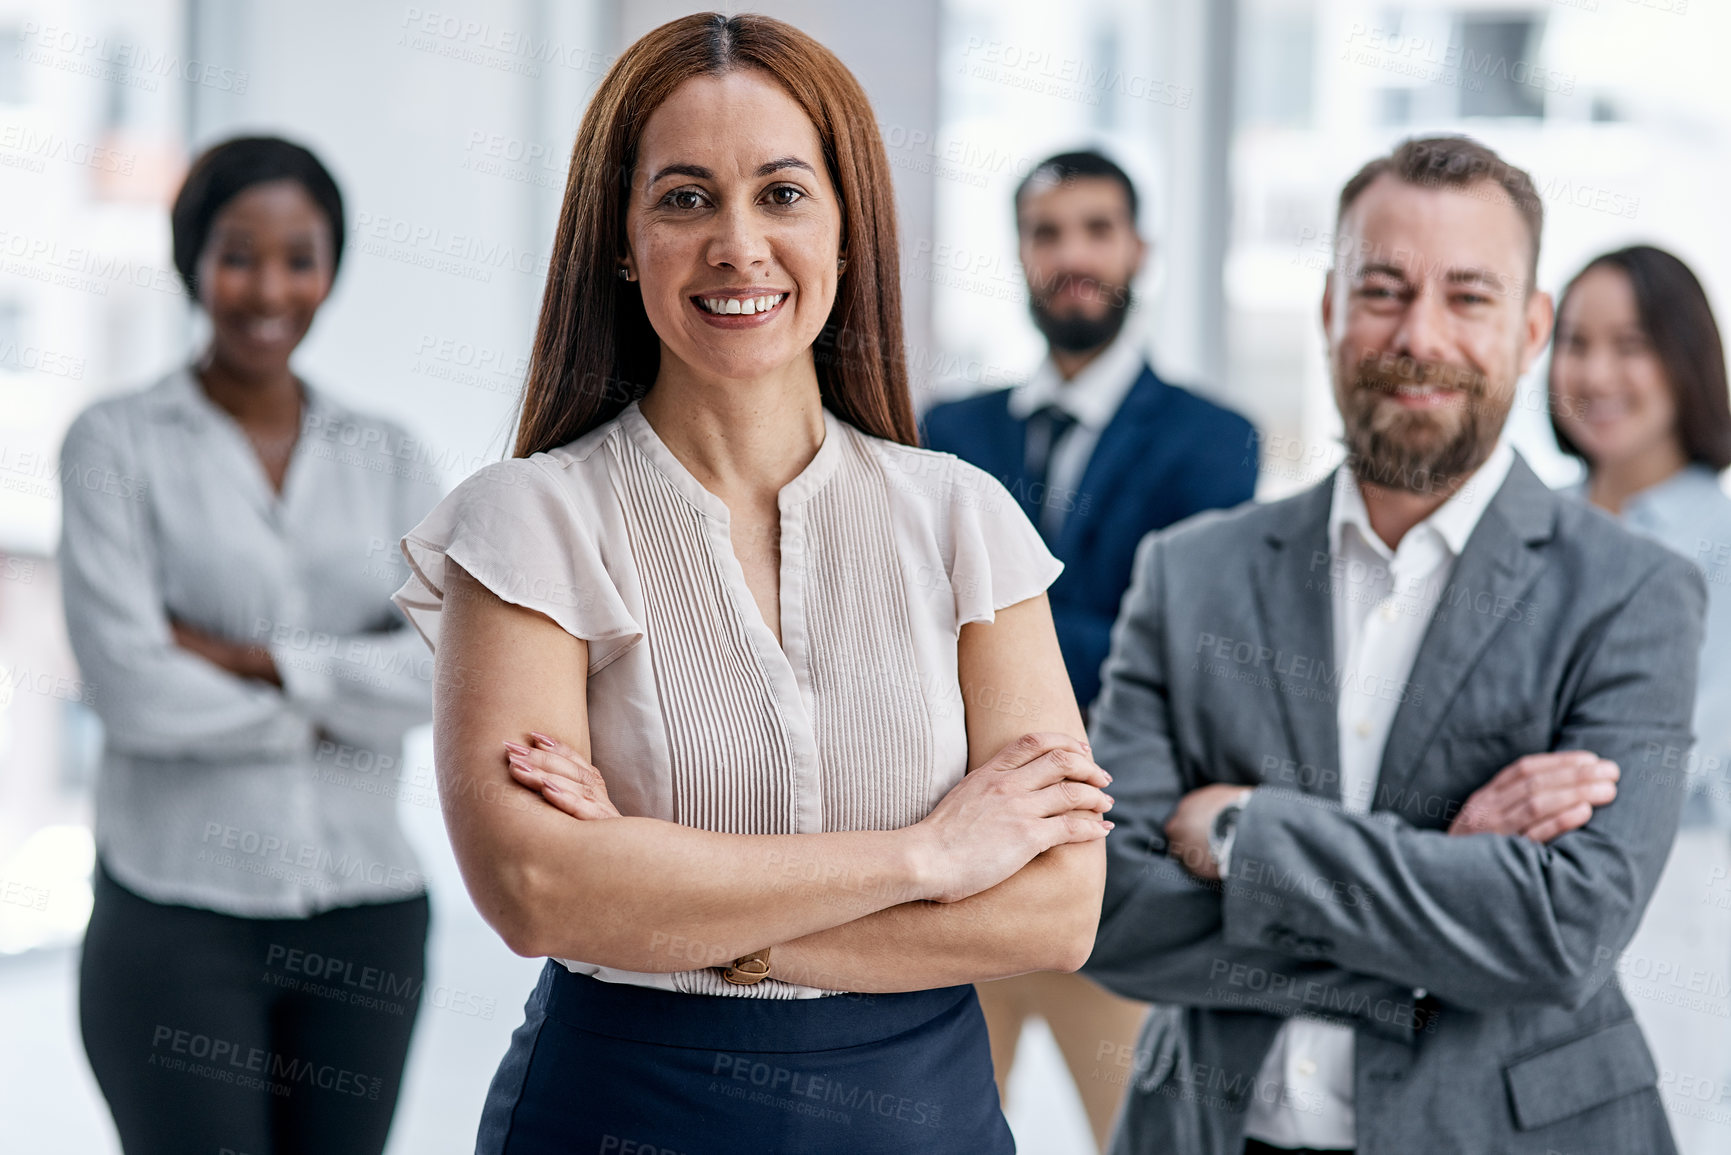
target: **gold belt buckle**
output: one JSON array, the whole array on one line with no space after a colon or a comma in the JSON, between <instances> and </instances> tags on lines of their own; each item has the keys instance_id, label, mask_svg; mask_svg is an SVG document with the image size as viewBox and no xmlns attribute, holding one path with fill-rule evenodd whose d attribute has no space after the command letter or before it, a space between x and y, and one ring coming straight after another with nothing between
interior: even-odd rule
<instances>
[{"instance_id":1,"label":"gold belt buckle","mask_svg":"<svg viewBox=\"0 0 1731 1155\"><path fill-rule=\"evenodd\" d=\"M770 969L769 957L771 948L764 948L734 960L732 964L721 969L723 978L728 982L737 985L753 985L769 975Z\"/></svg>"}]
</instances>

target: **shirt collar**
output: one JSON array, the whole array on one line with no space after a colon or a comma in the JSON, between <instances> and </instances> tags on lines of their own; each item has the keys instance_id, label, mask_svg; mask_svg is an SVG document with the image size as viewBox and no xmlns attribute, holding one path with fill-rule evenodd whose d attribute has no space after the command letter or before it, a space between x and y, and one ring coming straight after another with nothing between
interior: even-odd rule
<instances>
[{"instance_id":1,"label":"shirt collar","mask_svg":"<svg viewBox=\"0 0 1731 1155\"><path fill-rule=\"evenodd\" d=\"M190 420L207 422L219 417L233 420L231 416L211 399L199 383L191 365L181 365L168 373L158 384L154 395L158 405L166 412ZM302 376L296 375L301 384L304 403L302 420L303 428L310 419L327 422L336 415L329 399Z\"/></svg>"},{"instance_id":2,"label":"shirt collar","mask_svg":"<svg viewBox=\"0 0 1731 1155\"><path fill-rule=\"evenodd\" d=\"M1707 466L1692 462L1670 477L1627 498L1623 503L1622 516L1633 524L1649 528L1666 528L1674 524L1681 527L1703 519L1704 511L1716 508L1724 498L1717 474ZM1585 499L1587 488L1584 480L1580 487L1581 496Z\"/></svg>"},{"instance_id":3,"label":"shirt collar","mask_svg":"<svg viewBox=\"0 0 1731 1155\"><path fill-rule=\"evenodd\" d=\"M1141 374L1146 358L1137 340L1122 332L1113 342L1072 379L1064 381L1049 354L1028 380L1013 390L1008 402L1009 413L1021 421L1046 405L1057 405L1088 429L1098 431L1108 424Z\"/></svg>"},{"instance_id":4,"label":"shirt collar","mask_svg":"<svg viewBox=\"0 0 1731 1155\"><path fill-rule=\"evenodd\" d=\"M619 428L670 485L700 512L725 524L731 521L730 509L725 501L705 487L668 446L640 411L640 399L629 403L616 418ZM839 471L849 443L861 434L825 406L821 410L825 434L813 457L800 472L778 492L778 506L783 512L811 498Z\"/></svg>"},{"instance_id":5,"label":"shirt collar","mask_svg":"<svg viewBox=\"0 0 1731 1155\"><path fill-rule=\"evenodd\" d=\"M1500 438L1488 458L1449 499L1413 528L1413 532L1427 529L1435 534L1455 557L1459 556L1488 506L1507 478L1514 461L1514 450ZM1350 524L1370 547L1387 557L1394 555L1371 526L1360 488L1350 469L1343 464L1336 472L1328 526L1331 551L1338 556L1342 551L1344 529Z\"/></svg>"}]
</instances>

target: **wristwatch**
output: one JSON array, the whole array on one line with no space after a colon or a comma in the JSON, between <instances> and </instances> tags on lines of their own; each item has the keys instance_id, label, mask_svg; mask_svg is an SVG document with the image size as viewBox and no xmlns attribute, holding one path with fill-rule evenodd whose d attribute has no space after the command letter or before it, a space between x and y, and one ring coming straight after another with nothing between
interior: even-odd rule
<instances>
[{"instance_id":1,"label":"wristwatch","mask_svg":"<svg viewBox=\"0 0 1731 1155\"><path fill-rule=\"evenodd\" d=\"M1208 844L1209 853L1222 880L1228 876L1231 852L1236 835L1238 823L1250 796L1247 792L1223 806L1217 814L1210 829Z\"/></svg>"},{"instance_id":2,"label":"wristwatch","mask_svg":"<svg viewBox=\"0 0 1731 1155\"><path fill-rule=\"evenodd\" d=\"M769 956L772 948L764 948L734 960L730 965L719 968L725 981L736 985L753 985L770 974Z\"/></svg>"}]
</instances>

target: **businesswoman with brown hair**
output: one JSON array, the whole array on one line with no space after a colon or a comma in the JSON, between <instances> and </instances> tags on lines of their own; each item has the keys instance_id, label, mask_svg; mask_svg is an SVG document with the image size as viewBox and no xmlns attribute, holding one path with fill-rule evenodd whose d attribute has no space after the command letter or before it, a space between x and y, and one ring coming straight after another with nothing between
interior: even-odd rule
<instances>
[{"instance_id":1,"label":"businesswoman with brown hair","mask_svg":"<svg viewBox=\"0 0 1731 1155\"><path fill-rule=\"evenodd\" d=\"M972 982L1040 969L1075 970L1090 952L1102 894L1107 776L1091 762L1043 593L1060 568L1012 497L989 474L916 445L901 333L897 253L887 158L862 89L830 52L790 26L761 16L698 14L664 25L628 48L601 82L578 131L513 457L471 476L403 542L415 574L397 600L435 648L435 742L441 797L459 865L478 908L517 953L550 958L487 1098L479 1151L651 1150L821 1152L1011 1152Z\"/></svg>"}]
</instances>

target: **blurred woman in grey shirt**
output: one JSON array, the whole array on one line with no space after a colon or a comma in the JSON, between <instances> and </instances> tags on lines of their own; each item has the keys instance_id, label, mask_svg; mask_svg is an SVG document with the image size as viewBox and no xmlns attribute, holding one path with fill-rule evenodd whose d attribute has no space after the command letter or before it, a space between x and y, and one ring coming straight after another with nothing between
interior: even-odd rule
<instances>
[{"instance_id":1,"label":"blurred woman in grey shirt","mask_svg":"<svg viewBox=\"0 0 1731 1155\"><path fill-rule=\"evenodd\" d=\"M1694 748L1651 751L1647 774L1680 775L1688 785L1676 842L1637 932L1619 961L1617 972L1664 1076L1660 1085L1680 1155L1716 1155L1731 1149L1731 1129L1722 1110L1704 1110L1692 1088L1731 1086L1731 1034L1724 1029L1731 989L1731 635L1731 500L1721 488L1720 476L1731 463L1731 405L1723 343L1706 292L1694 273L1677 256L1652 246L1638 245L1597 256L1570 281L1559 300L1549 383L1553 425L1561 449L1581 459L1588 470L1578 495L1695 562L1708 581L1709 603L1694 713Z\"/></svg>"},{"instance_id":2,"label":"blurred woman in grey shirt","mask_svg":"<svg viewBox=\"0 0 1731 1155\"><path fill-rule=\"evenodd\" d=\"M172 209L176 268L212 323L204 353L146 390L97 402L74 421L61 451L64 515L60 552L69 637L106 733L94 815L99 868L79 979L84 1046L128 1152L377 1152L383 1149L423 981L428 907L420 870L396 820L405 730L430 717L431 657L388 600L407 575L395 543L439 499L438 471L395 424L353 410L295 376L288 362L330 290L344 241L341 194L313 154L278 138L239 138L213 147L196 160Z\"/></svg>"}]
</instances>

